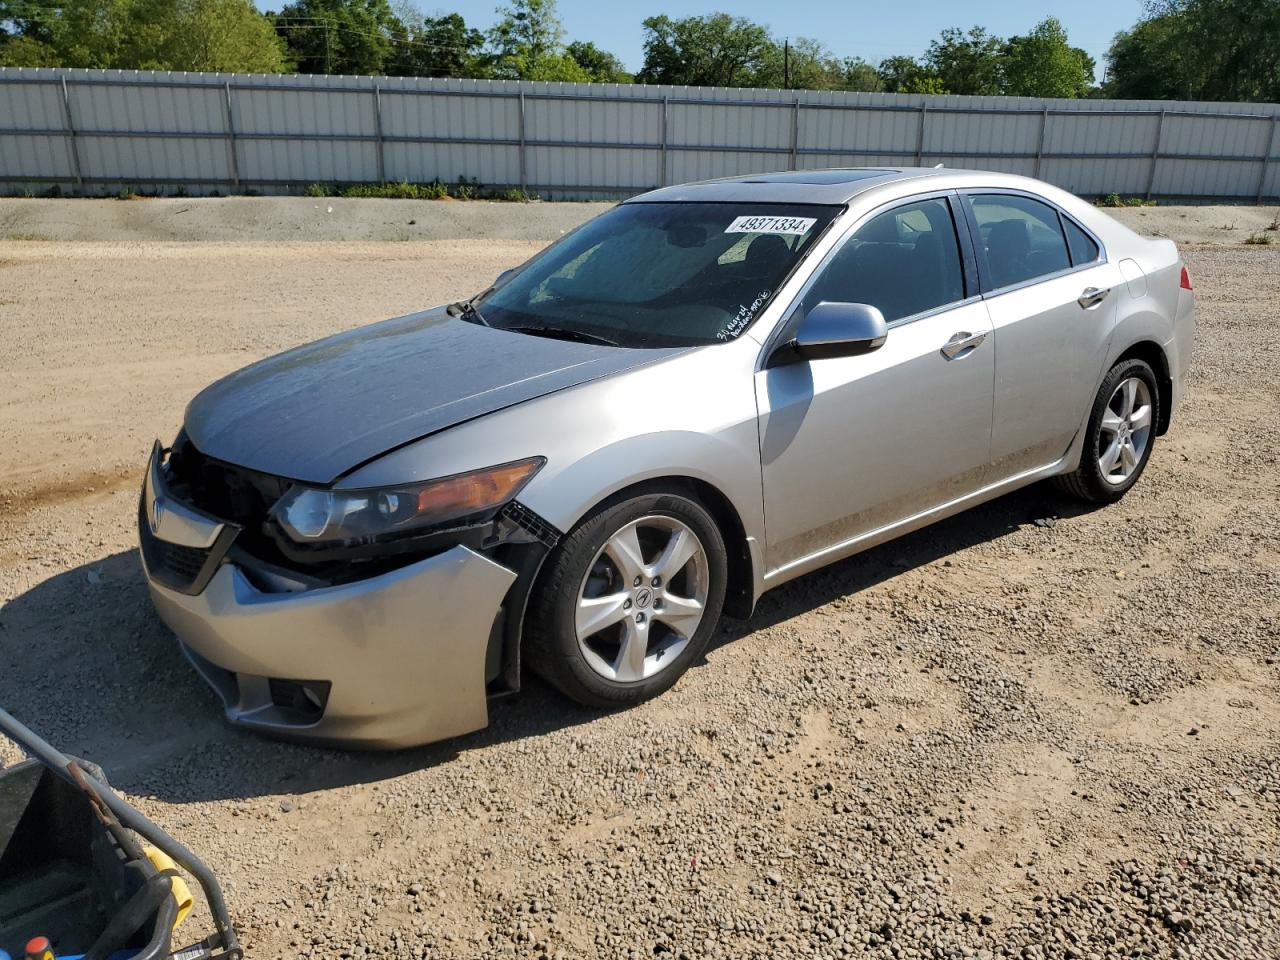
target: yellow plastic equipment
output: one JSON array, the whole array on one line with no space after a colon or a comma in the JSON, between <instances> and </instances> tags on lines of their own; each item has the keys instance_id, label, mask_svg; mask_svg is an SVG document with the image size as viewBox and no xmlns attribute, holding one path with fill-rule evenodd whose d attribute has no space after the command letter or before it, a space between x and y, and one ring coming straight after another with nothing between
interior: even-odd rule
<instances>
[{"instance_id":1,"label":"yellow plastic equipment","mask_svg":"<svg viewBox=\"0 0 1280 960\"><path fill-rule=\"evenodd\" d=\"M193 897L185 880L177 874L177 864L166 854L154 846L145 846L144 853L153 866L160 872L173 871L171 878L171 893L177 905L176 917L172 929L176 931L187 918L193 908Z\"/></svg>"}]
</instances>

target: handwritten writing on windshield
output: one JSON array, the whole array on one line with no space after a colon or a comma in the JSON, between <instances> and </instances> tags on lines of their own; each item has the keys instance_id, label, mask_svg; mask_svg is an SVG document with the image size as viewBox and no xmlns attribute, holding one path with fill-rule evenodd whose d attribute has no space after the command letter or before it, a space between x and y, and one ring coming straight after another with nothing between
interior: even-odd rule
<instances>
[{"instance_id":1,"label":"handwritten writing on windshield","mask_svg":"<svg viewBox=\"0 0 1280 960\"><path fill-rule=\"evenodd\" d=\"M735 338L741 333L768 299L771 294L771 290L763 290L748 304L740 305L737 312L727 325L717 334L719 340L725 341Z\"/></svg>"}]
</instances>

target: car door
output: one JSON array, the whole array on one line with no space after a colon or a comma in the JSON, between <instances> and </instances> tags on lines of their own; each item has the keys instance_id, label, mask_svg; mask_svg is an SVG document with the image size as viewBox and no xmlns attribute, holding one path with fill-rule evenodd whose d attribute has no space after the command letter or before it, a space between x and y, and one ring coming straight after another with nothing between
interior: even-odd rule
<instances>
[{"instance_id":1,"label":"car door","mask_svg":"<svg viewBox=\"0 0 1280 960\"><path fill-rule=\"evenodd\" d=\"M990 322L967 257L968 236L954 195L944 193L903 201L869 216L819 266L777 334L781 342L812 306L825 301L866 303L879 307L890 327L885 344L870 354L765 367L756 374L769 569L773 576L822 556L850 549L864 536L977 489L989 459L994 364Z\"/></svg>"},{"instance_id":2,"label":"car door","mask_svg":"<svg viewBox=\"0 0 1280 960\"><path fill-rule=\"evenodd\" d=\"M964 198L994 332L996 374L992 442L993 483L1054 463L1066 453L1092 401L1116 315L1118 268L1106 262L1100 243L1072 219L1047 202L1018 192L970 191Z\"/></svg>"}]
</instances>

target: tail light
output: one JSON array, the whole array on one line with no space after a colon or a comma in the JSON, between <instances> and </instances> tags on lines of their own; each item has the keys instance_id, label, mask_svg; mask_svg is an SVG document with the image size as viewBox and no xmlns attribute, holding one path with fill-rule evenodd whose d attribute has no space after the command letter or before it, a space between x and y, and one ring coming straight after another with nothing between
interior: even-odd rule
<instances>
[{"instance_id":1,"label":"tail light","mask_svg":"<svg viewBox=\"0 0 1280 960\"><path fill-rule=\"evenodd\" d=\"M1192 288L1191 280L1187 269L1184 265L1181 269L1180 284L1180 288L1191 292Z\"/></svg>"}]
</instances>

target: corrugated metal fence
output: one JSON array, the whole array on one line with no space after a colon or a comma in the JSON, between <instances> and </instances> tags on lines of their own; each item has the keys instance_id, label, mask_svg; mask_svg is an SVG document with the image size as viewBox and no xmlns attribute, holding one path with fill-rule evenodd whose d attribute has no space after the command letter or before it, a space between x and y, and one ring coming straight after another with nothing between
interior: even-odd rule
<instances>
[{"instance_id":1,"label":"corrugated metal fence","mask_svg":"<svg viewBox=\"0 0 1280 960\"><path fill-rule=\"evenodd\" d=\"M658 185L765 170L850 165L935 165L982 168L1037 176L1085 196L1114 193L1164 198L1258 200L1280 196L1280 105L932 96L773 90L399 78L198 74L0 68L0 191L43 190L56 183L64 192L104 193L126 188L151 192L296 192L307 184L475 179L491 187L521 187L547 197L577 199L629 196Z\"/></svg>"}]
</instances>

